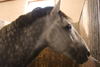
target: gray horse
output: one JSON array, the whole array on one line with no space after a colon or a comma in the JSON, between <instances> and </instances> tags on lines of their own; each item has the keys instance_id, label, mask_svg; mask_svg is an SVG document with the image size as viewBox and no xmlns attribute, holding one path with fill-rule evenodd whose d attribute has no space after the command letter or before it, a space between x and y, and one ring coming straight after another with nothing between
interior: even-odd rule
<instances>
[{"instance_id":1,"label":"gray horse","mask_svg":"<svg viewBox=\"0 0 100 67\"><path fill-rule=\"evenodd\" d=\"M72 25L71 24L68 17L64 13L59 10L60 8L60 1L55 5L54 9L53 7L39 8L34 9L33 11L25 15L22 15L17 19L10 24L4 27L0 30L0 67L27 67L38 55L44 48L49 47L54 50L58 52L60 52L65 55L74 60L75 60L76 63L80 63L81 64L87 61L90 54L90 52L84 41L76 31Z\"/></svg>"}]
</instances>

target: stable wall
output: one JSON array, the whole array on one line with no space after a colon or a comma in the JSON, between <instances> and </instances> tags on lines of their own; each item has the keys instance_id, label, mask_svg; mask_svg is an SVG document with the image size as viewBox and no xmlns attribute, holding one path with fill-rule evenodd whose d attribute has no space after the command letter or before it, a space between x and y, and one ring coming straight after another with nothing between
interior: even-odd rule
<instances>
[{"instance_id":1,"label":"stable wall","mask_svg":"<svg viewBox=\"0 0 100 67\"><path fill-rule=\"evenodd\" d=\"M90 50L91 54L91 56L98 60L100 60L100 25L99 16L100 18L99 13L99 0L86 0L83 10L80 22L79 23L80 34L82 37L86 42ZM95 67L93 65L88 62L84 64L79 66L80 67Z\"/></svg>"}]
</instances>

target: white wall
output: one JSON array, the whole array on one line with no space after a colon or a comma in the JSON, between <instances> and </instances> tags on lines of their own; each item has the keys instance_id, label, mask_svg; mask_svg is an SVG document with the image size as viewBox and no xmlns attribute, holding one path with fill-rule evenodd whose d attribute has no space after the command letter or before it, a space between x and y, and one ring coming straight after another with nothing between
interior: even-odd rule
<instances>
[{"instance_id":1,"label":"white wall","mask_svg":"<svg viewBox=\"0 0 100 67\"><path fill-rule=\"evenodd\" d=\"M22 14L24 14L25 10L26 0L16 0L14 1L10 1L2 3L0 3L0 19L11 22L12 21L14 20Z\"/></svg>"},{"instance_id":2,"label":"white wall","mask_svg":"<svg viewBox=\"0 0 100 67\"><path fill-rule=\"evenodd\" d=\"M84 1L85 0L61 0L61 10L67 15L73 19L73 23L78 23L79 19L82 9ZM58 2L58 0L55 1Z\"/></svg>"}]
</instances>

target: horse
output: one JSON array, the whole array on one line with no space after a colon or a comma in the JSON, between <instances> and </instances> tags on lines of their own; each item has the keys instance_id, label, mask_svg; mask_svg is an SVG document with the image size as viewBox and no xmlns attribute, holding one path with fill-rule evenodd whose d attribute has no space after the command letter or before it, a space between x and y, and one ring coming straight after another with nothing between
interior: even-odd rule
<instances>
[{"instance_id":1,"label":"horse","mask_svg":"<svg viewBox=\"0 0 100 67\"><path fill-rule=\"evenodd\" d=\"M77 63L82 64L87 61L90 55L90 51L87 46L85 42L72 25L70 21L70 18L63 13L60 9L60 0L59 1L54 7L37 8L26 14L22 15L15 20L13 21L9 24L3 27L0 31L0 67L26 67L30 65L35 59L38 55L44 48L49 47L55 51L59 52L67 56L72 59Z\"/></svg>"}]
</instances>

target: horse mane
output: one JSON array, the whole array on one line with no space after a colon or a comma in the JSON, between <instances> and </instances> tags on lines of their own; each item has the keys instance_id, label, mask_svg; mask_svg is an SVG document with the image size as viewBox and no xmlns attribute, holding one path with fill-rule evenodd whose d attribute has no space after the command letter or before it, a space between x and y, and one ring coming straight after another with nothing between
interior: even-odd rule
<instances>
[{"instance_id":1,"label":"horse mane","mask_svg":"<svg viewBox=\"0 0 100 67\"><path fill-rule=\"evenodd\" d=\"M38 7L36 8L30 12L26 14L20 16L14 21L9 24L1 29L2 32L5 33L8 31L12 30L14 28L21 28L26 27L26 26L31 24L35 22L35 20L50 14L50 13L53 8L54 7L48 7L42 8ZM67 19L70 18L63 13L64 12L59 11L60 16L63 16L67 18Z\"/></svg>"},{"instance_id":2,"label":"horse mane","mask_svg":"<svg viewBox=\"0 0 100 67\"><path fill-rule=\"evenodd\" d=\"M25 15L21 15L17 20L16 18L16 24L18 28L24 27L26 25L31 25L29 24L34 23L35 20L50 14L50 13L53 8L54 7L48 7L42 8L38 7L36 8L31 12ZM59 11L60 16L64 16L64 17L68 18L68 16L66 16L63 12Z\"/></svg>"}]
</instances>

